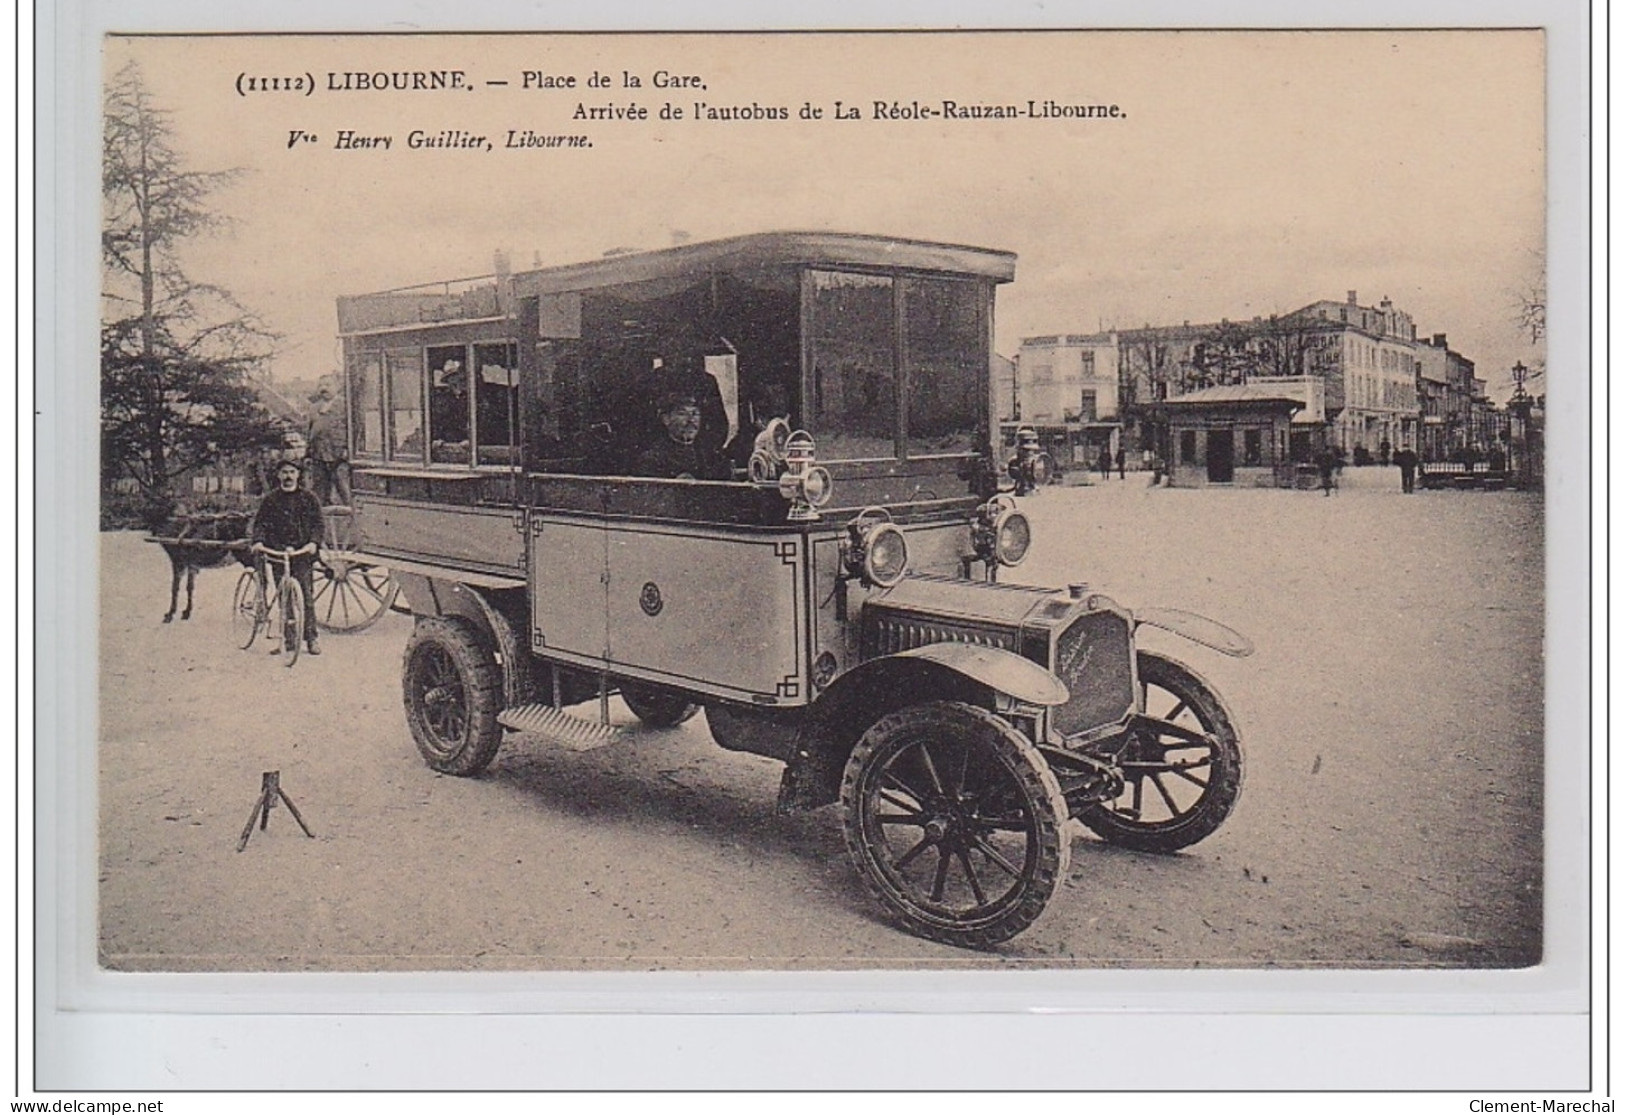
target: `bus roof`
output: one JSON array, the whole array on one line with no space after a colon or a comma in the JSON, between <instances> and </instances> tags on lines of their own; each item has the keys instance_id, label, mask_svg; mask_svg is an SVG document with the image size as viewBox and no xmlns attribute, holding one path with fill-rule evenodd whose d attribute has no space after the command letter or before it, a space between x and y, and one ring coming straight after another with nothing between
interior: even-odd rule
<instances>
[{"instance_id":1,"label":"bus roof","mask_svg":"<svg viewBox=\"0 0 1625 1115\"><path fill-rule=\"evenodd\" d=\"M685 278L704 273L775 266L854 267L950 274L1007 283L1014 278L1015 253L975 247L861 234L821 232L767 232L639 252L620 253L593 260L511 273L511 293L516 297L571 293L653 281ZM497 276L478 276L338 298L341 334L487 320L501 315Z\"/></svg>"},{"instance_id":2,"label":"bus roof","mask_svg":"<svg viewBox=\"0 0 1625 1115\"><path fill-rule=\"evenodd\" d=\"M1015 253L973 247L869 235L813 232L770 232L619 255L581 263L539 269L514 274L516 294L557 293L674 277L695 272L789 264L832 267L851 266L952 273L1007 282L1014 278Z\"/></svg>"}]
</instances>

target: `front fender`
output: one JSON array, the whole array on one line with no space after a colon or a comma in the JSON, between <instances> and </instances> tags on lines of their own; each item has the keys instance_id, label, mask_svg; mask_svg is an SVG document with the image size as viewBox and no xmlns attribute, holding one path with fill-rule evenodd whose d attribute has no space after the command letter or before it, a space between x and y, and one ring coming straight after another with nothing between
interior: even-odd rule
<instances>
[{"instance_id":1,"label":"front fender","mask_svg":"<svg viewBox=\"0 0 1625 1115\"><path fill-rule=\"evenodd\" d=\"M1152 607L1134 610L1133 614L1136 626L1143 624L1153 626L1173 633L1232 657L1246 657L1254 654L1255 646L1246 636L1219 622L1194 613L1178 609Z\"/></svg>"},{"instance_id":2,"label":"front fender","mask_svg":"<svg viewBox=\"0 0 1625 1115\"><path fill-rule=\"evenodd\" d=\"M1004 649L943 641L871 659L843 673L807 710L807 716L793 725L797 735L780 786L779 809L787 812L817 807L838 800L843 768L852 749L863 732L879 718L906 705L933 700L964 701L993 709L1001 697L1032 709L1062 705L1070 698L1066 685L1040 665Z\"/></svg>"},{"instance_id":3,"label":"front fender","mask_svg":"<svg viewBox=\"0 0 1625 1115\"><path fill-rule=\"evenodd\" d=\"M999 648L952 642L940 642L902 651L888 657L923 659L945 667L1023 703L1048 707L1064 705L1070 697L1065 684L1047 669L1014 653Z\"/></svg>"}]
</instances>

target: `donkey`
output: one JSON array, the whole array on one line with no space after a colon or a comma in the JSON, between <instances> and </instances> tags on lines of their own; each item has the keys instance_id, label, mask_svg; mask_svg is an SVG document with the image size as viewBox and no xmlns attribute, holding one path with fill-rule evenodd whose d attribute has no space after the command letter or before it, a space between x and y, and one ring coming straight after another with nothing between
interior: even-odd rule
<instances>
[{"instance_id":1,"label":"donkey","mask_svg":"<svg viewBox=\"0 0 1625 1115\"><path fill-rule=\"evenodd\" d=\"M192 611L195 579L199 570L224 566L236 561L245 566L252 566L252 560L245 547L240 550L216 545L201 545L197 543L219 543L240 541L248 537L251 516L242 512L183 515L168 519L159 530L160 543L172 565L171 593L168 612L162 617L165 624L172 622L176 611L179 588L184 573L186 581L186 605L179 618L189 620Z\"/></svg>"}]
</instances>

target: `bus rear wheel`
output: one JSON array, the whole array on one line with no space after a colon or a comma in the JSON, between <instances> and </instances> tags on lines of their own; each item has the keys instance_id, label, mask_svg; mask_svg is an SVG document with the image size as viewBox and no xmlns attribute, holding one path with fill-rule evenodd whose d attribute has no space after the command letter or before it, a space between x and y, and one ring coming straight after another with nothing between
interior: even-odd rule
<instances>
[{"instance_id":1,"label":"bus rear wheel","mask_svg":"<svg viewBox=\"0 0 1625 1115\"><path fill-rule=\"evenodd\" d=\"M444 773L468 777L485 769L497 754L503 731L496 718L502 703L502 677L493 655L468 624L443 617L420 617L404 651L403 692L407 720L420 753L431 768Z\"/></svg>"}]
</instances>

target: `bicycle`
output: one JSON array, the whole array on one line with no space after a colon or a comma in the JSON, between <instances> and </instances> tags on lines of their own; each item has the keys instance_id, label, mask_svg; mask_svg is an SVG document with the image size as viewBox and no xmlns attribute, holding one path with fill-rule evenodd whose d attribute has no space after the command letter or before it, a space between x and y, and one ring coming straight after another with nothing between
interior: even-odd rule
<instances>
[{"instance_id":1,"label":"bicycle","mask_svg":"<svg viewBox=\"0 0 1625 1115\"><path fill-rule=\"evenodd\" d=\"M281 573L273 587L267 573L267 562L257 562L255 568L244 571L236 586L232 608L233 628L242 649L251 649L263 630L268 639L282 638L283 664L290 667L296 662L307 637L305 626L305 605L303 588L293 574L291 564L293 558L311 552L312 548L277 550L256 544L251 551L281 565Z\"/></svg>"}]
</instances>

